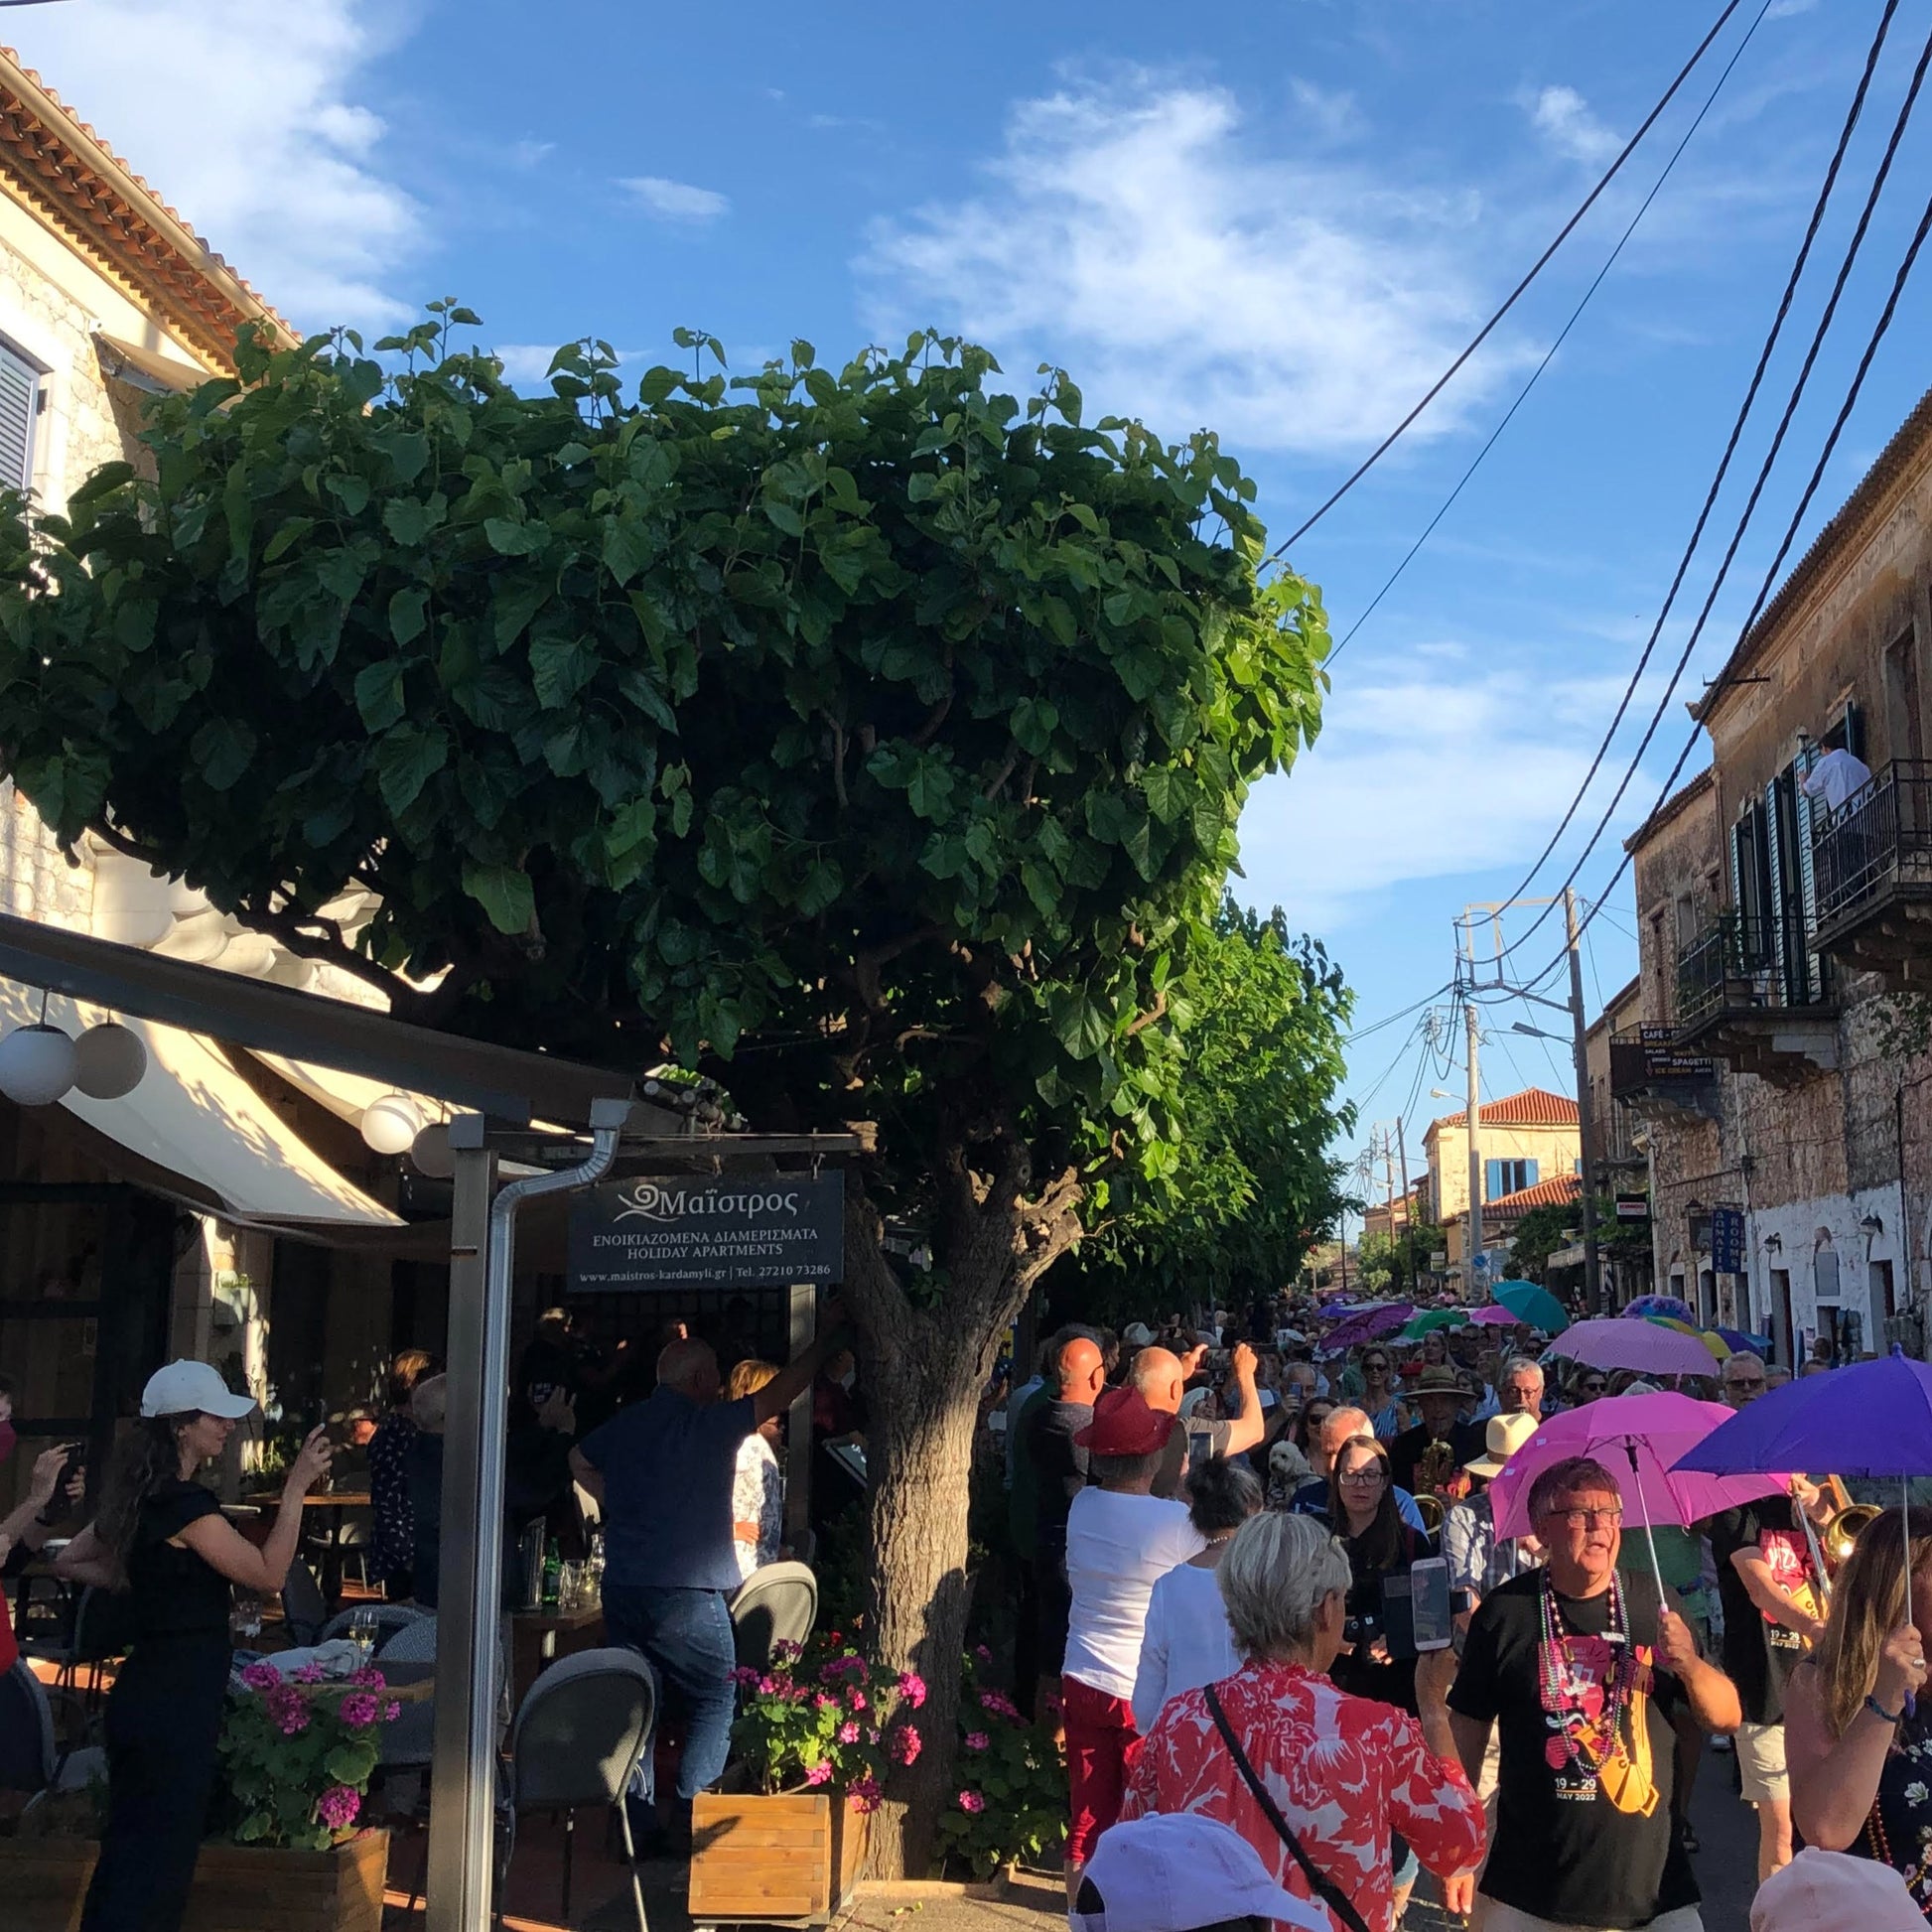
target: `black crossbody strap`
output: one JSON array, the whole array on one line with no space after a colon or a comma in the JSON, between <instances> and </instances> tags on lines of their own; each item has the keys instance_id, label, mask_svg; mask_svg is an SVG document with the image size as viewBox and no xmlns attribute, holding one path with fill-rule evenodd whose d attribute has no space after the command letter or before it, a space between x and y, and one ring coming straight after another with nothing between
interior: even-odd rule
<instances>
[{"instance_id":1,"label":"black crossbody strap","mask_svg":"<svg viewBox=\"0 0 1932 1932\"><path fill-rule=\"evenodd\" d=\"M1205 1702L1233 1761L1259 1806L1301 1868L1315 1894L1349 1932L1369 1932L1364 1919L1339 1886L1313 1864L1269 1792L1263 1785L1235 1735L1212 1684L1204 1688Z\"/></svg>"}]
</instances>

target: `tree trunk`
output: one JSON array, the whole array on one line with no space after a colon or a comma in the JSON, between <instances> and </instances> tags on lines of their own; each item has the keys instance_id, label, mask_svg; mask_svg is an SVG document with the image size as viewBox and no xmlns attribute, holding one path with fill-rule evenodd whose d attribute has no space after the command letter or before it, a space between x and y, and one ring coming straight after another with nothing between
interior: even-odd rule
<instances>
[{"instance_id":1,"label":"tree trunk","mask_svg":"<svg viewBox=\"0 0 1932 1932\"><path fill-rule=\"evenodd\" d=\"M894 1776L885 1808L873 1820L871 1860L880 1874L924 1877L932 1862L937 1818L951 1775L970 1585L967 1569L969 1484L979 1386L978 1349L943 1322L921 1322L911 1345L900 1350L885 1405L875 1403L867 1452L873 1473L870 1526L874 1566L874 1654L891 1670L915 1670L927 1685L927 1701L917 1718L923 1748L916 1763Z\"/></svg>"}]
</instances>

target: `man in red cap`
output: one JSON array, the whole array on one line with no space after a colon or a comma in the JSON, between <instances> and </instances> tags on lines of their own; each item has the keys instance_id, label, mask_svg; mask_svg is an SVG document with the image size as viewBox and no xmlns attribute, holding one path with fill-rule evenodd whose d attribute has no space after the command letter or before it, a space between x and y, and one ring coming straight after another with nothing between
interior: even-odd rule
<instances>
[{"instance_id":1,"label":"man in red cap","mask_svg":"<svg viewBox=\"0 0 1932 1932\"><path fill-rule=\"evenodd\" d=\"M1074 1899L1092 1842L1118 1819L1128 1770L1140 1740L1131 1705L1151 1591L1156 1580L1205 1547L1183 1503L1153 1494L1177 1418L1152 1408L1137 1389L1103 1389L1094 1403L1092 1422L1073 1439L1087 1453L1090 1481L1070 1505L1066 1526L1066 1573L1071 1596L1062 1677L1063 1718L1070 1790L1070 1816L1066 1860L1069 1904Z\"/></svg>"}]
</instances>

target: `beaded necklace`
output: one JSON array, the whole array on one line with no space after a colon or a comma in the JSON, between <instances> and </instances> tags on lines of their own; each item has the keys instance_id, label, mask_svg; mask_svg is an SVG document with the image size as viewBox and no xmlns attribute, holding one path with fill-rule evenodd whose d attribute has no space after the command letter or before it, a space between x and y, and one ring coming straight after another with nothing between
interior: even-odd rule
<instances>
[{"instance_id":1,"label":"beaded necklace","mask_svg":"<svg viewBox=\"0 0 1932 1932\"><path fill-rule=\"evenodd\" d=\"M1621 1587L1613 1572L1609 1587L1605 1640L1611 1653L1602 1684L1602 1711L1594 1722L1584 1717L1580 1699L1565 1689L1565 1643L1572 1636L1559 1605L1547 1567L1542 1575L1540 1591L1541 1637L1538 1656L1540 1702L1555 1730L1545 1747L1551 1769L1561 1771L1567 1763L1576 1764L1583 1774L1593 1779L1605 1763L1622 1752L1621 1724L1632 1697L1644 1689L1648 1673L1635 1657Z\"/></svg>"}]
</instances>

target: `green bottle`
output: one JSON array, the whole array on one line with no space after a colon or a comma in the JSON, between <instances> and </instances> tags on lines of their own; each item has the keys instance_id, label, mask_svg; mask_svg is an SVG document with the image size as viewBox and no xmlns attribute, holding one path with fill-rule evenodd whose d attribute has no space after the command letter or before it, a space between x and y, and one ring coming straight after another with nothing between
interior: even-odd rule
<instances>
[{"instance_id":1,"label":"green bottle","mask_svg":"<svg viewBox=\"0 0 1932 1932\"><path fill-rule=\"evenodd\" d=\"M541 1593L541 1605L547 1609L555 1609L559 1604L560 1592L561 1564L558 1546L554 1539L546 1543L546 1552L542 1569Z\"/></svg>"}]
</instances>

